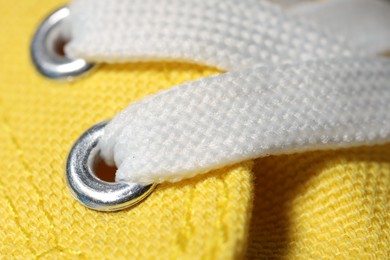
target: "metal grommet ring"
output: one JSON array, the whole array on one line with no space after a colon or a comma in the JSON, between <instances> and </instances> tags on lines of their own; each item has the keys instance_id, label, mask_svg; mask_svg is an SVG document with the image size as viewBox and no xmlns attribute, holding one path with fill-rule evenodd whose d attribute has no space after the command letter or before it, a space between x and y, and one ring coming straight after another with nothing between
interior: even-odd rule
<instances>
[{"instance_id":1,"label":"metal grommet ring","mask_svg":"<svg viewBox=\"0 0 390 260\"><path fill-rule=\"evenodd\" d=\"M94 168L98 158L99 152L96 146L103 133L107 121L95 125L86 131L75 143L69 154L66 167L66 181L73 197L87 207L99 211L114 211L129 207L139 202L147 197L157 184L146 185L146 186L134 183L118 182L112 183L103 181L99 179L93 174Z\"/></svg>"},{"instance_id":2,"label":"metal grommet ring","mask_svg":"<svg viewBox=\"0 0 390 260\"><path fill-rule=\"evenodd\" d=\"M69 41L69 36L63 25L69 15L69 8L65 6L51 13L39 26L32 40L30 51L32 60L36 68L42 75L51 79L71 79L86 73L95 65L87 63L84 59L68 59L65 55L61 54L62 50L59 50L68 39Z\"/></svg>"}]
</instances>

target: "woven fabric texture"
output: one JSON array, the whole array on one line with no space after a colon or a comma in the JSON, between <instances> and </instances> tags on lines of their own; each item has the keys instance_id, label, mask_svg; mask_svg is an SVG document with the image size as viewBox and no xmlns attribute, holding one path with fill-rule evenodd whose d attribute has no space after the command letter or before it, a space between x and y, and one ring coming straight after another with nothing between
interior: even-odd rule
<instances>
[{"instance_id":1,"label":"woven fabric texture","mask_svg":"<svg viewBox=\"0 0 390 260\"><path fill-rule=\"evenodd\" d=\"M218 171L209 178L200 178L174 185L161 185L141 204L131 209L115 213L100 213L85 208L71 197L64 182L64 172L66 157L73 143L91 125L111 117L132 101L170 86L216 73L215 69L176 63L144 63L117 65L102 65L92 74L72 83L62 83L49 81L39 76L31 64L28 49L32 34L41 20L53 9L62 4L51 1L24 1L19 4L1 0L1 10L6 10L0 18L0 36L0 55L1 130L0 135L1 152L0 169L0 254L5 258L15 257L29 259L37 256L49 259L56 257L71 258L75 257L97 259L105 256L114 257L148 259L191 258L213 258L228 259L243 253L249 220L252 196L251 163L245 163L226 169Z\"/></svg>"},{"instance_id":2,"label":"woven fabric texture","mask_svg":"<svg viewBox=\"0 0 390 260\"><path fill-rule=\"evenodd\" d=\"M71 198L65 186L63 174L66 157L71 146L83 131L95 123L111 117L131 102L158 91L186 81L218 73L216 69L181 63L141 63L114 65L102 65L91 74L73 83L61 83L48 81L38 76L30 62L28 48L32 34L41 19L63 2L44 0L23 0L16 2L0 0L1 13L0 20L0 213L0 258L32 259L123 258L167 259L172 258L204 259L261 258L269 257L294 258L374 258L385 259L390 257L390 218L389 214L390 190L390 145L351 149L339 151L308 153L297 155L268 157L255 161L254 174L251 170L253 162L248 162L216 171L206 176L173 184L161 184L150 197L136 207L116 213L101 213L86 209Z\"/></svg>"}]
</instances>

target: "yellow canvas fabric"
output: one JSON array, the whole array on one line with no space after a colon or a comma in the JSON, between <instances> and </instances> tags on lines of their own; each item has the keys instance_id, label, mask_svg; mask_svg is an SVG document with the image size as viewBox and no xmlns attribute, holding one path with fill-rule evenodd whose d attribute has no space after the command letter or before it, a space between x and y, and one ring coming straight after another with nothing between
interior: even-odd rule
<instances>
[{"instance_id":1,"label":"yellow canvas fabric","mask_svg":"<svg viewBox=\"0 0 390 260\"><path fill-rule=\"evenodd\" d=\"M134 100L186 81L218 73L216 69L189 64L163 62L100 65L94 72L74 82L53 82L40 77L31 64L29 53L30 39L38 24L50 11L64 3L56 0L0 0L0 243L0 254L2 258L30 259L34 258L55 259L99 258L180 259L285 258L349 258L390 259L390 145L269 157L224 168L203 176L173 184L161 184L147 199L137 206L120 212L104 213L86 209L72 198L67 190L63 177L66 157L74 141L88 128L98 122L110 118Z\"/></svg>"}]
</instances>

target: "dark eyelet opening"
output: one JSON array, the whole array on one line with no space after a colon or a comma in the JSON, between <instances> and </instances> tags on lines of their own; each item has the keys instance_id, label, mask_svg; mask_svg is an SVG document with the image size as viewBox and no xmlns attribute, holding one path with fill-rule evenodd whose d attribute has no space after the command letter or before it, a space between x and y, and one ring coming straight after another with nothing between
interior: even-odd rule
<instances>
[{"instance_id":1,"label":"dark eyelet opening","mask_svg":"<svg viewBox=\"0 0 390 260\"><path fill-rule=\"evenodd\" d=\"M51 13L40 25L34 35L30 48L32 61L39 73L44 76L51 79L62 79L69 80L82 75L91 70L95 64L91 64L82 59L72 59L65 56L64 47L69 40L70 40L69 35L65 28L66 19L70 13L69 8L65 6Z\"/></svg>"}]
</instances>

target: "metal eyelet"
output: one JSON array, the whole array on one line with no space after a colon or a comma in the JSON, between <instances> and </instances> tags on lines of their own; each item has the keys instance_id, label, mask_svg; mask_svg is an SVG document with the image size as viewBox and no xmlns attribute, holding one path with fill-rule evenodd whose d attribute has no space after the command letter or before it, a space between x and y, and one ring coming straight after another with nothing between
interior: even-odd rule
<instances>
[{"instance_id":1,"label":"metal eyelet","mask_svg":"<svg viewBox=\"0 0 390 260\"><path fill-rule=\"evenodd\" d=\"M70 152L67 160L66 171L66 179L67 185L73 197L85 206L92 209L100 211L117 211L133 205L145 199L153 190L156 184L146 185L146 186L134 183L118 182L112 183L103 181L97 178L94 174L94 166L99 158L99 152L96 146L103 133L107 121L95 125L86 131L76 142Z\"/></svg>"},{"instance_id":2,"label":"metal eyelet","mask_svg":"<svg viewBox=\"0 0 390 260\"><path fill-rule=\"evenodd\" d=\"M44 76L51 79L66 79L68 80L81 75L92 69L95 64L90 64L82 59L75 59L73 60L59 53L58 45L69 39L69 36L63 26L70 12L68 7L65 6L60 8L49 15L40 25L35 33L34 37L33 37L30 49L32 61L38 71Z\"/></svg>"}]
</instances>

